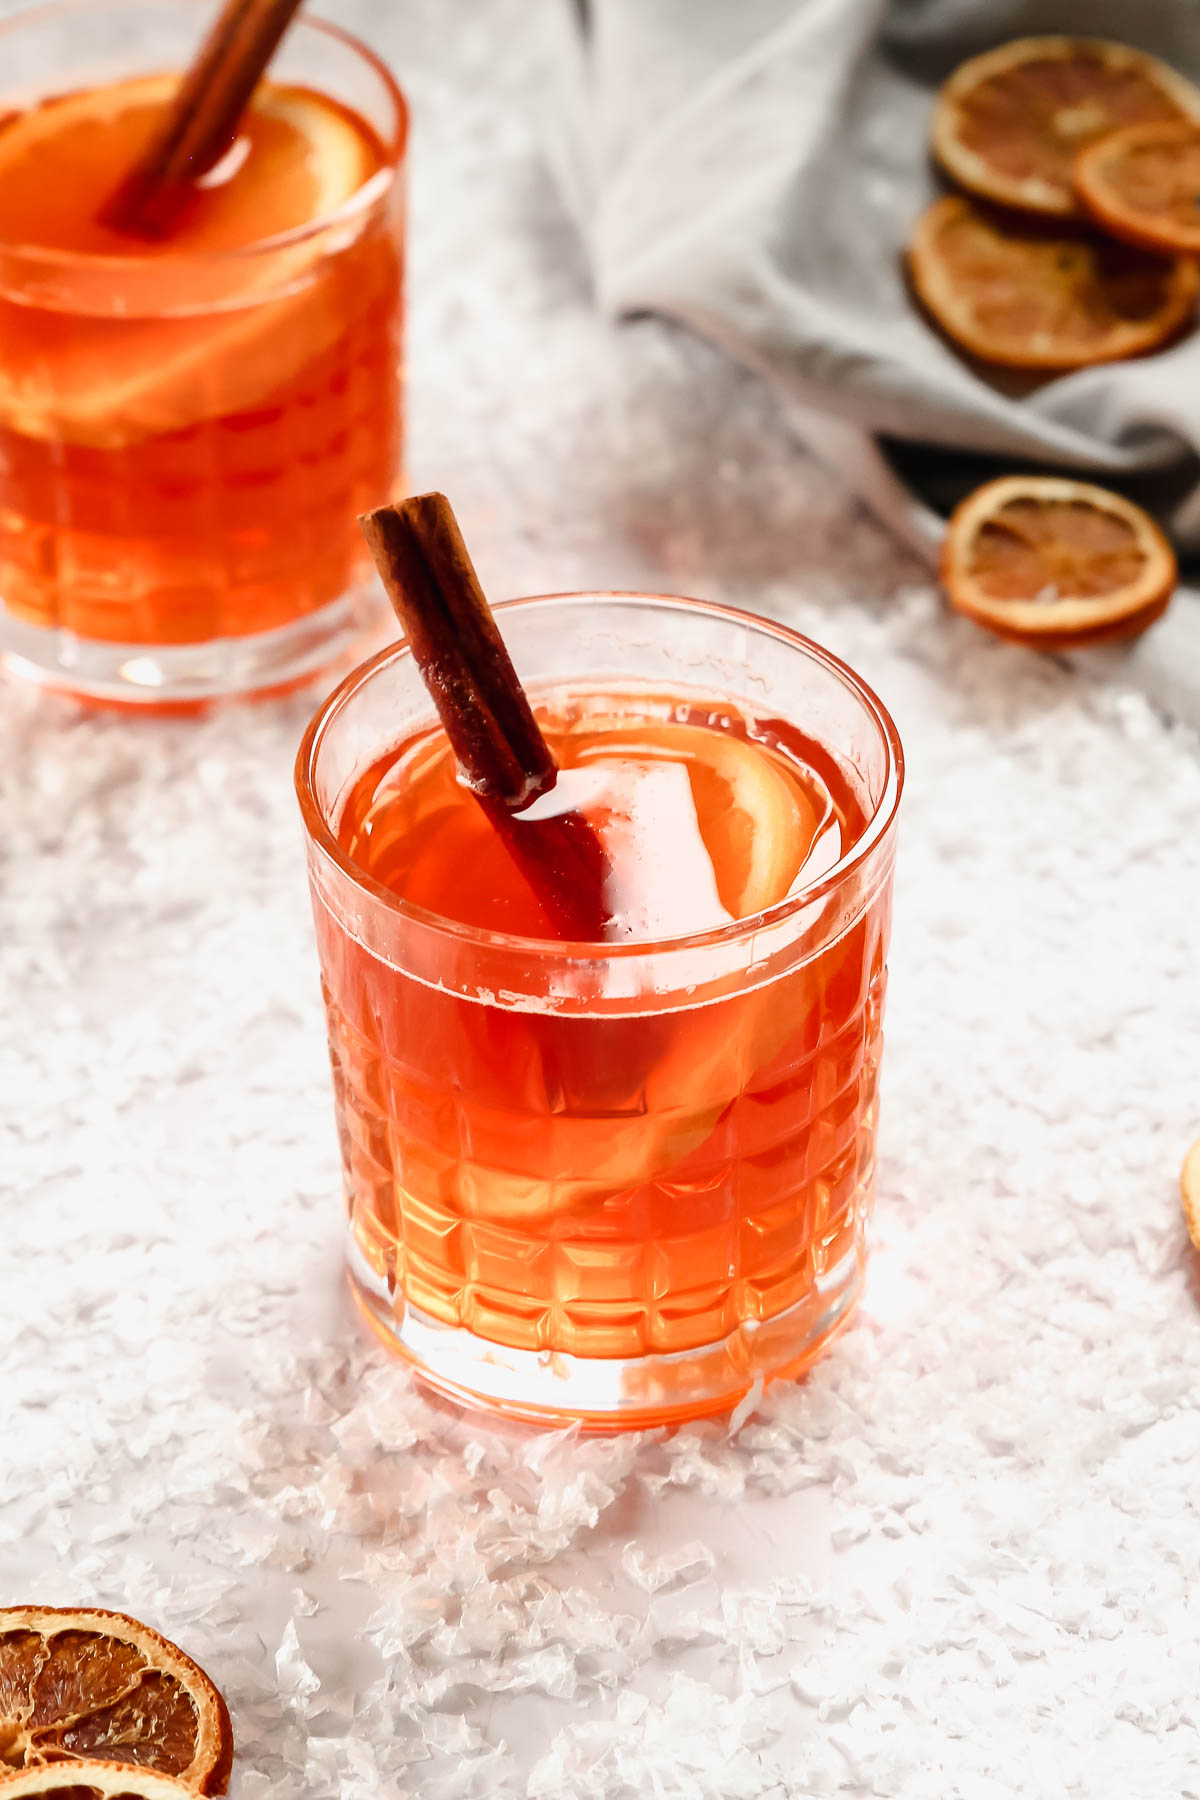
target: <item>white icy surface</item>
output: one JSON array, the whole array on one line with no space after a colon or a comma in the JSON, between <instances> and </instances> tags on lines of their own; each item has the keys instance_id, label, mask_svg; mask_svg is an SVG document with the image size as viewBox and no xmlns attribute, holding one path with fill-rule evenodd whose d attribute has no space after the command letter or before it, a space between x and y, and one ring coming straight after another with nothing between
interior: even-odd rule
<instances>
[{"instance_id":1,"label":"white icy surface","mask_svg":"<svg viewBox=\"0 0 1200 1800\"><path fill-rule=\"evenodd\" d=\"M312 696L195 722L130 723L8 689L0 695L0 1156L5 1252L0 1268L0 1597L126 1607L181 1638L229 1694L239 1740L238 1800L316 1796L685 1797L882 1796L915 1800L1200 1796L1200 1408L1200 1276L1181 1229L1175 1172L1200 1123L1200 755L1130 693L990 641L947 614L918 571L786 436L764 391L709 349L651 320L614 332L591 313L579 257L532 148L540 56L524 0L346 0L327 9L390 52L415 99L411 368L412 475L455 496L490 592L640 584L728 598L789 618L855 662L894 708L910 755L893 951L876 1256L859 1320L806 1383L754 1397L737 1419L639 1439L592 1441L494 1426L423 1397L360 1331L341 1289L335 1144L290 762Z\"/></svg>"}]
</instances>

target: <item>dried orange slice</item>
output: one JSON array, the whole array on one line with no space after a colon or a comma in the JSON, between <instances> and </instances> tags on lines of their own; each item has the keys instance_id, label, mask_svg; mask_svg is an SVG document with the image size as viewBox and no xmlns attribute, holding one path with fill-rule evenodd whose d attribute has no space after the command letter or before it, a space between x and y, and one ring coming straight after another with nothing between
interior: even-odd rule
<instances>
[{"instance_id":1,"label":"dried orange slice","mask_svg":"<svg viewBox=\"0 0 1200 1800\"><path fill-rule=\"evenodd\" d=\"M28 1768L0 1779L0 1800L23 1800L27 1796L40 1796L42 1800L185 1800L196 1791L177 1778L147 1768L92 1759L67 1764L61 1763Z\"/></svg>"},{"instance_id":2,"label":"dried orange slice","mask_svg":"<svg viewBox=\"0 0 1200 1800\"><path fill-rule=\"evenodd\" d=\"M941 89L934 112L932 144L939 163L962 187L998 203L1047 215L1070 216L1078 211L1071 168L1078 153L1099 138L1128 125L1200 116L1200 92L1159 60L1125 45L1094 39L1052 36L1020 39L962 64Z\"/></svg>"},{"instance_id":3,"label":"dried orange slice","mask_svg":"<svg viewBox=\"0 0 1200 1800\"><path fill-rule=\"evenodd\" d=\"M1129 127L1100 141L1077 159L1074 171L1075 188L1087 212L1107 231L1129 243L1168 254L1200 255L1200 122L1179 120Z\"/></svg>"},{"instance_id":4,"label":"dried orange slice","mask_svg":"<svg viewBox=\"0 0 1200 1800\"><path fill-rule=\"evenodd\" d=\"M232 1729L223 1697L202 1670L176 1646L133 1618L111 1611L22 1606L0 1609L0 1765L33 1772L38 1766L98 1758L127 1762L176 1777L195 1794L224 1794L228 1784L233 1750Z\"/></svg>"},{"instance_id":5,"label":"dried orange slice","mask_svg":"<svg viewBox=\"0 0 1200 1800\"><path fill-rule=\"evenodd\" d=\"M1049 227L997 213L963 196L947 196L934 203L918 220L909 244L909 263L915 292L943 330L977 358L1011 368L1064 370L1128 357L1153 349L1179 330L1194 309L1200 279L1195 263L1182 258L1171 260L1099 238L1085 228L1065 224Z\"/></svg>"},{"instance_id":6,"label":"dried orange slice","mask_svg":"<svg viewBox=\"0 0 1200 1800\"><path fill-rule=\"evenodd\" d=\"M1180 1180L1181 1195L1185 1219L1192 1243L1200 1252L1200 1138L1192 1146L1186 1157L1182 1168Z\"/></svg>"},{"instance_id":7,"label":"dried orange slice","mask_svg":"<svg viewBox=\"0 0 1200 1800\"><path fill-rule=\"evenodd\" d=\"M1177 575L1174 553L1157 525L1140 507L1100 487L1059 477L1013 476L988 482L962 502L951 517L942 548L940 574L952 606L1000 635L1051 649L1138 632L1162 613L1173 591Z\"/></svg>"}]
</instances>

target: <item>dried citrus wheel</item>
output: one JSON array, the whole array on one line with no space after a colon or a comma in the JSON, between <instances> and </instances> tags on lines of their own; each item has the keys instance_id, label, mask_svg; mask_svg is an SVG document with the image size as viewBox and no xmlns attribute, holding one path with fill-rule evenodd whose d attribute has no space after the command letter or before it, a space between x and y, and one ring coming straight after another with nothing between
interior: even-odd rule
<instances>
[{"instance_id":1,"label":"dried citrus wheel","mask_svg":"<svg viewBox=\"0 0 1200 1800\"><path fill-rule=\"evenodd\" d=\"M0 1610L0 1765L32 1771L39 1765L99 1757L132 1763L175 1776L194 1792L209 1796L226 1792L234 1743L225 1701L204 1672L176 1646L136 1620L111 1611L21 1606Z\"/></svg>"},{"instance_id":2,"label":"dried citrus wheel","mask_svg":"<svg viewBox=\"0 0 1200 1800\"><path fill-rule=\"evenodd\" d=\"M942 548L940 574L953 607L1001 635L1053 649L1142 630L1166 608L1176 581L1176 557L1159 528L1140 507L1100 487L1058 477L1012 476L987 483L962 502L951 517Z\"/></svg>"},{"instance_id":3,"label":"dried citrus wheel","mask_svg":"<svg viewBox=\"0 0 1200 1800\"><path fill-rule=\"evenodd\" d=\"M1069 216L1078 211L1071 170L1077 153L1096 140L1125 125L1200 116L1200 92L1163 63L1128 46L1093 39L1052 36L1020 39L962 64L941 89L934 112L932 146L942 166L961 186L998 203L1048 215Z\"/></svg>"},{"instance_id":4,"label":"dried citrus wheel","mask_svg":"<svg viewBox=\"0 0 1200 1800\"><path fill-rule=\"evenodd\" d=\"M40 1796L42 1800L185 1800L196 1791L177 1778L150 1769L102 1760L86 1759L81 1761L32 1767L0 1778L0 1800L21 1800L25 1796Z\"/></svg>"},{"instance_id":5,"label":"dried citrus wheel","mask_svg":"<svg viewBox=\"0 0 1200 1800\"><path fill-rule=\"evenodd\" d=\"M947 196L934 203L918 220L909 244L909 263L915 292L944 331L978 359L1012 368L1063 370L1136 355L1160 345L1183 325L1193 310L1200 281L1195 263L1183 258L1171 260L1099 238L1086 229L1067 225L1046 226L994 212L963 196Z\"/></svg>"},{"instance_id":6,"label":"dried citrus wheel","mask_svg":"<svg viewBox=\"0 0 1200 1800\"><path fill-rule=\"evenodd\" d=\"M1186 1157L1181 1171L1180 1184L1184 1214L1190 1237L1196 1249L1200 1251L1200 1138L1192 1146Z\"/></svg>"},{"instance_id":7,"label":"dried citrus wheel","mask_svg":"<svg viewBox=\"0 0 1200 1800\"><path fill-rule=\"evenodd\" d=\"M1106 230L1128 242L1169 254L1200 254L1200 122L1180 120L1132 126L1103 139L1079 157L1074 168L1075 189L1088 213Z\"/></svg>"}]
</instances>

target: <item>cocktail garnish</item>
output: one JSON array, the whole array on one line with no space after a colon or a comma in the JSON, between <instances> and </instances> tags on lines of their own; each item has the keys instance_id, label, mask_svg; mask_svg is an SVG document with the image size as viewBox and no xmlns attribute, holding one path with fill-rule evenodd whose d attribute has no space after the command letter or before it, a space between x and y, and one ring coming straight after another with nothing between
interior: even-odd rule
<instances>
[{"instance_id":1,"label":"cocktail garnish","mask_svg":"<svg viewBox=\"0 0 1200 1800\"><path fill-rule=\"evenodd\" d=\"M997 634L1049 650L1136 634L1159 617L1169 602L1177 582L1176 556L1158 524L1136 503L1100 487L1057 476L1019 475L990 480L961 502L950 518L942 547L940 572L951 606Z\"/></svg>"},{"instance_id":2,"label":"cocktail garnish","mask_svg":"<svg viewBox=\"0 0 1200 1800\"><path fill-rule=\"evenodd\" d=\"M177 1777L194 1797L226 1794L235 1745L227 1705L211 1679L176 1645L129 1615L87 1607L60 1608L25 1605L0 1609L0 1772L32 1771L44 1763L59 1767L62 1791L73 1796L92 1791L82 1757L108 1758L143 1765L144 1790L133 1781L135 1770L125 1769L128 1780L101 1788L105 1794L158 1794L163 1776Z\"/></svg>"},{"instance_id":3,"label":"cocktail garnish","mask_svg":"<svg viewBox=\"0 0 1200 1800\"><path fill-rule=\"evenodd\" d=\"M87 1800L195 1800L195 1789L177 1777L131 1763L87 1757L73 1758L69 1760L31 1766L4 1774L0 1779L0 1800L80 1800L81 1795Z\"/></svg>"},{"instance_id":4,"label":"cocktail garnish","mask_svg":"<svg viewBox=\"0 0 1200 1800\"><path fill-rule=\"evenodd\" d=\"M184 77L161 129L104 210L103 222L112 228L150 239L165 237L194 190L195 183L231 148L240 119L258 82L302 0L228 0L215 25Z\"/></svg>"},{"instance_id":5,"label":"cocktail garnish","mask_svg":"<svg viewBox=\"0 0 1200 1800\"><path fill-rule=\"evenodd\" d=\"M450 504L435 492L376 509L360 517L363 532L466 781L504 841L558 932L575 941L603 941L612 916L606 900L607 855L595 830L583 814L574 809L516 824L522 810L555 786L558 770L515 671L484 595Z\"/></svg>"},{"instance_id":6,"label":"cocktail garnish","mask_svg":"<svg viewBox=\"0 0 1200 1800\"><path fill-rule=\"evenodd\" d=\"M1196 1249L1200 1252L1200 1139L1192 1146L1184 1162L1180 1179L1180 1187L1184 1213L1190 1237Z\"/></svg>"}]
</instances>

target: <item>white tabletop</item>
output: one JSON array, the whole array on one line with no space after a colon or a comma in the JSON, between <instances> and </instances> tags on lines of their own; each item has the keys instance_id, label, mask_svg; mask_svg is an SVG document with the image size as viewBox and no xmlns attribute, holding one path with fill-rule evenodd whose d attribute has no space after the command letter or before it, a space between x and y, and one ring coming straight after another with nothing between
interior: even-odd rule
<instances>
[{"instance_id":1,"label":"white tabletop","mask_svg":"<svg viewBox=\"0 0 1200 1800\"><path fill-rule=\"evenodd\" d=\"M134 1612L181 1640L228 1693L239 1744L236 1796L715 1796L874 1795L906 1800L1196 1795L1200 1721L1200 1267L1187 1246L1175 1189L1180 1160L1200 1126L1200 749L1119 684L999 645L948 613L919 570L789 436L757 381L655 320L612 329L591 311L581 258L535 151L542 67L528 0L340 0L323 8L389 53L414 99L410 408L412 481L452 495L491 595L595 585L643 586L728 599L785 617L855 663L894 710L910 757L898 875L874 1265L858 1320L805 1383L771 1391L748 1420L605 1442L498 1427L430 1400L362 1332L342 1288L338 1162L290 759L314 695L186 723L92 715L14 688L0 691L0 1093L4 1255L0 1263L0 1599L103 1604Z\"/></svg>"}]
</instances>

